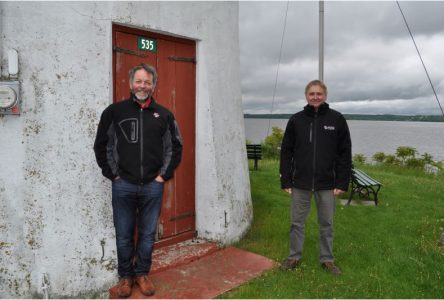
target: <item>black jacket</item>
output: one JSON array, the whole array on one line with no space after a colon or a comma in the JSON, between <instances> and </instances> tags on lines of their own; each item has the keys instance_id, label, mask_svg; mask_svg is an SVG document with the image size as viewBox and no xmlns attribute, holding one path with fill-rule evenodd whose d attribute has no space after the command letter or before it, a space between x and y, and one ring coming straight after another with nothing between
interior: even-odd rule
<instances>
[{"instance_id":1,"label":"black jacket","mask_svg":"<svg viewBox=\"0 0 444 300\"><path fill-rule=\"evenodd\" d=\"M153 99L148 107L143 109L131 98L124 101L112 104L103 111L98 128L94 146L97 163L102 170L102 174L111 180L118 176L135 184L145 184L151 181L159 174L166 181L173 177L173 172L180 162L182 153L182 142L179 130L173 114L169 110L158 104Z\"/></svg>"},{"instance_id":2,"label":"black jacket","mask_svg":"<svg viewBox=\"0 0 444 300\"><path fill-rule=\"evenodd\" d=\"M284 189L293 187L306 190L325 190L337 188L346 191L348 188L351 171L351 142L349 130L345 119L341 113L329 108L328 104L324 103L319 108L316 113L313 106L306 105L303 110L293 115L288 122L281 147L280 171L281 175L281 187Z\"/></svg>"}]
</instances>

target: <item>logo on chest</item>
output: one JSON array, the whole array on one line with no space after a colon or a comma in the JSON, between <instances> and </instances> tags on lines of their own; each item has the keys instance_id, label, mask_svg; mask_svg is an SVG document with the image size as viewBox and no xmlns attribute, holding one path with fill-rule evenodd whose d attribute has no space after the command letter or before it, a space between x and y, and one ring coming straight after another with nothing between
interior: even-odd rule
<instances>
[{"instance_id":1,"label":"logo on chest","mask_svg":"<svg viewBox=\"0 0 444 300\"><path fill-rule=\"evenodd\" d=\"M158 118L160 116L159 113L155 112L154 114L153 112L153 116L156 118Z\"/></svg>"},{"instance_id":2,"label":"logo on chest","mask_svg":"<svg viewBox=\"0 0 444 300\"><path fill-rule=\"evenodd\" d=\"M323 126L324 130L330 131L334 131L335 129L335 127L330 125L329 127L329 125L325 125Z\"/></svg>"}]
</instances>

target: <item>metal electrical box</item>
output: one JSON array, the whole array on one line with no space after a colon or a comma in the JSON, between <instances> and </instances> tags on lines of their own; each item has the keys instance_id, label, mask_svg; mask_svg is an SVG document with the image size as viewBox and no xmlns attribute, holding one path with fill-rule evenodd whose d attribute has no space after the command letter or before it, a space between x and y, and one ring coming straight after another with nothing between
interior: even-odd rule
<instances>
[{"instance_id":1,"label":"metal electrical box","mask_svg":"<svg viewBox=\"0 0 444 300\"><path fill-rule=\"evenodd\" d=\"M19 81L0 81L0 115L5 114L20 115L20 100L19 85Z\"/></svg>"}]
</instances>

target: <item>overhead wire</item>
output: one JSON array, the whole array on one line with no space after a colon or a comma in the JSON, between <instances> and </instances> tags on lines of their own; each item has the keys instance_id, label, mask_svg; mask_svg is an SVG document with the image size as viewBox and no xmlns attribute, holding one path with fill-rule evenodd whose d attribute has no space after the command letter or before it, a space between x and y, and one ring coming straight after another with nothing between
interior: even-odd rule
<instances>
[{"instance_id":1,"label":"overhead wire","mask_svg":"<svg viewBox=\"0 0 444 300\"><path fill-rule=\"evenodd\" d=\"M397 4L403 18L408 31L410 35L415 47L422 64L430 84L436 99L440 108L442 114L444 117L444 112L439 100L433 84L430 77L424 62L421 55L414 38L407 21L405 16L400 5L398 1L396 1Z\"/></svg>"},{"instance_id":2,"label":"overhead wire","mask_svg":"<svg viewBox=\"0 0 444 300\"><path fill-rule=\"evenodd\" d=\"M275 81L273 92L272 103L270 112L270 116L268 122L267 132L266 136L270 135L269 134L271 123L271 116L273 113L275 98L279 73L280 64L282 55L282 52L284 39L286 28L288 11L290 0L287 0L287 3L285 12L284 23L281 40L279 56Z\"/></svg>"}]
</instances>

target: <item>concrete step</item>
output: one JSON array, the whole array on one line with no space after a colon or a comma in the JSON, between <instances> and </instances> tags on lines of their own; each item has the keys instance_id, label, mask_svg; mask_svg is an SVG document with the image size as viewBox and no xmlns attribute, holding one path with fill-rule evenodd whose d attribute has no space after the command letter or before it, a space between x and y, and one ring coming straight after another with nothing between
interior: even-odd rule
<instances>
[{"instance_id":1,"label":"concrete step","mask_svg":"<svg viewBox=\"0 0 444 300\"><path fill-rule=\"evenodd\" d=\"M153 262L150 274L156 273L172 267L175 267L186 264L210 254L215 252L219 250L218 244L197 239L192 239L179 243L154 250L153 255Z\"/></svg>"},{"instance_id":2,"label":"concrete step","mask_svg":"<svg viewBox=\"0 0 444 300\"><path fill-rule=\"evenodd\" d=\"M144 296L135 284L130 298L137 299L148 299L152 298L165 299L191 299L214 298L248 281L275 266L275 262L269 259L253 253L232 247L218 249L217 244L191 241L159 249L153 255L153 269L149 276L156 287L156 294L150 297ZM113 286L109 291L110 299L117 299L117 287Z\"/></svg>"}]
</instances>

